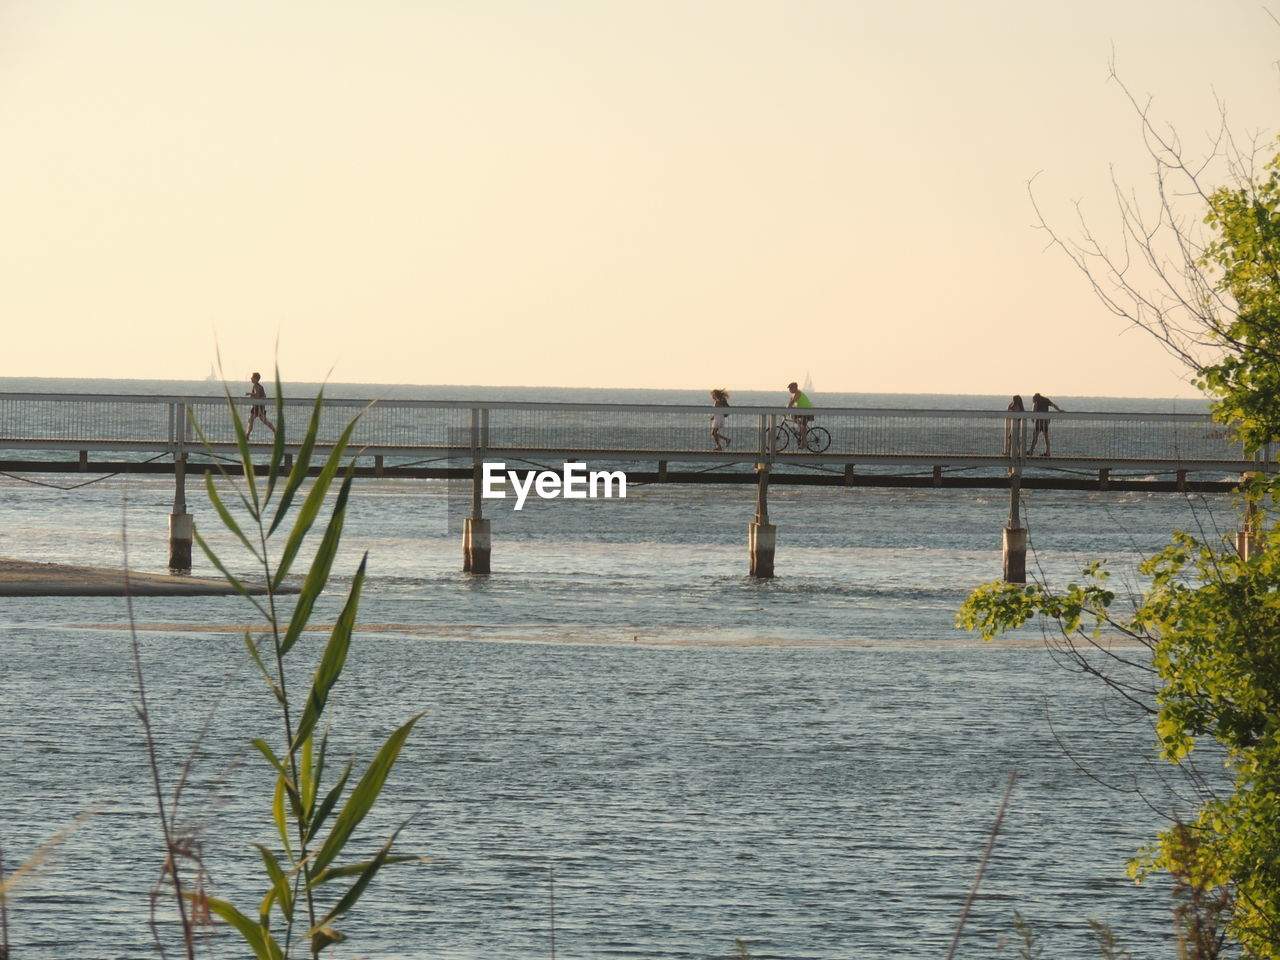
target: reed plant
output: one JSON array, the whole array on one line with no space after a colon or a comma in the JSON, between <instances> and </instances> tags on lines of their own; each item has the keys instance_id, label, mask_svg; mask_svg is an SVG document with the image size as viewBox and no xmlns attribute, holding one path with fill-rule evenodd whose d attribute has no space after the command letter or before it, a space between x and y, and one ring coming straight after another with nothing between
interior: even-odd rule
<instances>
[{"instance_id":1,"label":"reed plant","mask_svg":"<svg viewBox=\"0 0 1280 960\"><path fill-rule=\"evenodd\" d=\"M196 529L195 542L229 585L255 608L265 626L244 633L244 645L275 706L277 729L273 742L258 738L251 741L274 775L274 792L264 804L276 841L256 845L262 868L263 894L255 906L246 910L197 888L184 889L174 864L170 878L180 906L189 903L194 917L220 918L236 929L257 960L284 960L304 949L314 958L345 938L336 924L353 909L383 866L419 859L392 852L403 823L370 855L353 856L350 849L358 827L378 802L393 766L421 713L412 717L392 733L356 776L353 761L330 763L327 707L350 654L367 559L363 556L322 650L312 652L302 640L330 577L339 547L354 473L354 461L342 467L359 415L349 422L323 458L320 436L324 396L318 395L290 466L286 457L286 414L278 369L275 376L275 430L265 474L258 476L249 439L236 402L228 395L228 410L234 429L240 469L234 473L221 467L204 475L207 499L266 589L256 594ZM287 585L305 545L315 550L294 602L285 604ZM300 672L294 661L310 653L315 663L311 681L303 695L288 679ZM187 954L194 957L194 943L188 935ZM327 507L328 520L316 525Z\"/></svg>"}]
</instances>

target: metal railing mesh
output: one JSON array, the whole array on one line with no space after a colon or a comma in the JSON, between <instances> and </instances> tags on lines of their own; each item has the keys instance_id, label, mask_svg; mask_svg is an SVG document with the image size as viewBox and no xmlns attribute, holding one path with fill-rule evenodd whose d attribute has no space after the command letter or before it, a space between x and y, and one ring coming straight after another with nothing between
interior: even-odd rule
<instances>
[{"instance_id":1,"label":"metal railing mesh","mask_svg":"<svg viewBox=\"0 0 1280 960\"><path fill-rule=\"evenodd\" d=\"M653 459L665 454L690 459L712 450L709 408L614 405L400 401L328 400L321 411L320 441L331 444L354 415L360 418L352 439L354 451L368 448L389 454L459 456L481 447L487 455L504 451L580 451L619 458ZM810 424L831 436L823 455L829 458L898 458L987 459L1005 456L1007 432L1021 421L1021 448L1030 445L1037 421L1048 422L1053 459L1249 462L1223 426L1206 416L1187 414L1028 414L1013 419L1002 411L813 410ZM71 396L0 393L0 449L90 447L165 452L198 452L200 435L219 448L234 442L234 428L224 398ZM734 439L728 453L746 458L769 455L787 414L773 408L729 408L724 434ZM299 440L311 415L311 400L288 400L285 409L286 438ZM264 445L273 439L270 429L258 424L251 439ZM797 435L788 435L786 455L799 454ZM251 400L235 399L242 419L248 419ZM267 401L269 416L277 420L274 402Z\"/></svg>"}]
</instances>

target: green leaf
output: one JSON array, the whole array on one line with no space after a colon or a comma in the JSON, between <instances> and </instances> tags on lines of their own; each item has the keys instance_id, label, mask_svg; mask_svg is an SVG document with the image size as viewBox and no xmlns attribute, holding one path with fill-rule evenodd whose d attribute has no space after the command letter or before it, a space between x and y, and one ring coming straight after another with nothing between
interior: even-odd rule
<instances>
[{"instance_id":1,"label":"green leaf","mask_svg":"<svg viewBox=\"0 0 1280 960\"><path fill-rule=\"evenodd\" d=\"M273 821L276 827L286 853L291 861L296 861L297 857L293 851L292 843L290 837L291 833L285 803L286 790L284 776L277 777L273 799L272 809Z\"/></svg>"},{"instance_id":2,"label":"green leaf","mask_svg":"<svg viewBox=\"0 0 1280 960\"><path fill-rule=\"evenodd\" d=\"M251 514L257 521L261 516L261 502L257 487L256 472L249 445L248 435L241 417L239 404L230 400L229 391L228 396L238 452L249 497L245 502Z\"/></svg>"},{"instance_id":3,"label":"green leaf","mask_svg":"<svg viewBox=\"0 0 1280 960\"><path fill-rule=\"evenodd\" d=\"M251 742L268 761L272 766L280 777L288 779L289 775L288 771L281 761L274 753L270 746L266 741L259 738L255 738Z\"/></svg>"},{"instance_id":4,"label":"green leaf","mask_svg":"<svg viewBox=\"0 0 1280 960\"><path fill-rule=\"evenodd\" d=\"M320 874L313 876L312 883L316 886L335 880L358 875L364 872L373 861L367 860L327 870ZM389 865L412 862L430 862L429 858L418 855L407 854L409 855L393 855L385 858L384 865Z\"/></svg>"},{"instance_id":5,"label":"green leaf","mask_svg":"<svg viewBox=\"0 0 1280 960\"><path fill-rule=\"evenodd\" d=\"M297 642L306 626L316 602L327 585L328 579L339 548L346 508L353 478L354 464L349 467L336 499L330 523L326 528L296 602L293 614L281 645L281 656L287 654ZM282 581L279 569L274 581L278 585Z\"/></svg>"},{"instance_id":6,"label":"green leaf","mask_svg":"<svg viewBox=\"0 0 1280 960\"><path fill-rule=\"evenodd\" d=\"M392 861L390 850L403 828L403 824L387 840L375 856L367 862L337 871L331 871L326 874L326 879L334 879L349 872L358 872L358 878L335 905L326 913L319 925L326 925L347 912L356 904L372 880L383 866ZM412 857L396 857L394 862L406 862L417 858ZM322 882L317 878L316 883Z\"/></svg>"},{"instance_id":7,"label":"green leaf","mask_svg":"<svg viewBox=\"0 0 1280 960\"><path fill-rule=\"evenodd\" d=\"M274 410L276 415L276 428L273 432L273 444L268 473L268 482L264 498L264 503L269 503L278 478L285 451L285 406L283 400L283 394L278 363L275 368Z\"/></svg>"},{"instance_id":8,"label":"green leaf","mask_svg":"<svg viewBox=\"0 0 1280 960\"><path fill-rule=\"evenodd\" d=\"M244 635L244 642L252 660L257 667L261 675L277 702L283 706L285 702L285 693L275 681L262 659L250 631L246 631Z\"/></svg>"},{"instance_id":9,"label":"green leaf","mask_svg":"<svg viewBox=\"0 0 1280 960\"><path fill-rule=\"evenodd\" d=\"M341 852L352 833L375 803L406 739L416 723L424 714L418 713L391 735L375 757L348 798L337 818L331 831L313 860L312 871L318 873L326 869Z\"/></svg>"},{"instance_id":10,"label":"green leaf","mask_svg":"<svg viewBox=\"0 0 1280 960\"><path fill-rule=\"evenodd\" d=\"M340 943L346 940L346 935L330 927L317 927L310 931L312 956L317 958L321 951L332 945Z\"/></svg>"},{"instance_id":11,"label":"green leaf","mask_svg":"<svg viewBox=\"0 0 1280 960\"><path fill-rule=\"evenodd\" d=\"M266 742L260 739L253 739L252 743L266 758L276 771L282 788L285 792L295 815L302 816L302 805L300 796L288 769L284 764L274 753ZM287 843L287 835L282 834L282 838Z\"/></svg>"},{"instance_id":12,"label":"green leaf","mask_svg":"<svg viewBox=\"0 0 1280 960\"><path fill-rule=\"evenodd\" d=\"M268 531L268 536L273 534L285 518L296 492L305 480L309 471L313 452L319 433L323 404L323 390L315 399L308 425L272 522Z\"/></svg>"},{"instance_id":13,"label":"green leaf","mask_svg":"<svg viewBox=\"0 0 1280 960\"><path fill-rule=\"evenodd\" d=\"M246 917L229 902L215 898L200 898L197 894L192 897L207 906L210 912L232 925L254 952L254 956L260 960L285 960L284 953L269 932Z\"/></svg>"},{"instance_id":14,"label":"green leaf","mask_svg":"<svg viewBox=\"0 0 1280 960\"><path fill-rule=\"evenodd\" d=\"M315 799L318 795L325 771L328 745L328 736L327 731L322 734L318 753L315 761L312 780L314 784L309 805L309 816L314 816L315 808Z\"/></svg>"},{"instance_id":15,"label":"green leaf","mask_svg":"<svg viewBox=\"0 0 1280 960\"><path fill-rule=\"evenodd\" d=\"M202 537L197 528L193 528L193 537L204 554L215 566L223 577L239 595L250 601L264 618L270 619L269 613L262 605L256 597L251 594L243 582L230 573L221 560Z\"/></svg>"},{"instance_id":16,"label":"green leaf","mask_svg":"<svg viewBox=\"0 0 1280 960\"><path fill-rule=\"evenodd\" d=\"M262 559L255 546L248 538L239 524L223 502L214 484L212 471L206 471L204 476L207 496L217 512L224 527L234 534L259 563Z\"/></svg>"},{"instance_id":17,"label":"green leaf","mask_svg":"<svg viewBox=\"0 0 1280 960\"><path fill-rule=\"evenodd\" d=\"M309 825L306 835L306 843L310 843L323 827L339 800L352 770L352 763L348 761L334 786L330 790L318 808Z\"/></svg>"},{"instance_id":18,"label":"green leaf","mask_svg":"<svg viewBox=\"0 0 1280 960\"><path fill-rule=\"evenodd\" d=\"M275 901L279 903L286 920L292 923L293 915L293 904L292 893L287 876L280 866L273 853L266 846L259 844L254 844L259 851L273 888Z\"/></svg>"},{"instance_id":19,"label":"green leaf","mask_svg":"<svg viewBox=\"0 0 1280 960\"><path fill-rule=\"evenodd\" d=\"M350 647L367 560L367 555L363 559L353 579L347 600L332 630L321 660L317 668L302 716L295 732L295 745L303 743L310 737L326 706L329 694L342 673Z\"/></svg>"},{"instance_id":20,"label":"green leaf","mask_svg":"<svg viewBox=\"0 0 1280 960\"><path fill-rule=\"evenodd\" d=\"M357 421L353 419L344 430L304 499L277 566L277 572L274 582L278 587L290 570L305 537L315 522L328 491L338 471L352 432ZM347 477L353 476L354 461L348 466ZM340 495L344 508L346 499L345 495Z\"/></svg>"},{"instance_id":21,"label":"green leaf","mask_svg":"<svg viewBox=\"0 0 1280 960\"><path fill-rule=\"evenodd\" d=\"M313 779L313 739L308 736L301 741L301 757L299 761L299 789L304 819L309 818L314 802L314 795L317 786Z\"/></svg>"}]
</instances>

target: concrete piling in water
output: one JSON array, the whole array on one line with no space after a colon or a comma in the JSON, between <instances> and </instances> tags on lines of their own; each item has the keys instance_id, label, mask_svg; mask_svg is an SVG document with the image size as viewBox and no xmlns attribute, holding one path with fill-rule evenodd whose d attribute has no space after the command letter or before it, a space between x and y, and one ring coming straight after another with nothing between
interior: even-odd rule
<instances>
[{"instance_id":1,"label":"concrete piling in water","mask_svg":"<svg viewBox=\"0 0 1280 960\"><path fill-rule=\"evenodd\" d=\"M190 575L192 568L193 518L187 511L185 496L185 483L186 461L185 455L178 455L174 463L175 489L174 507L169 519L169 573L175 575Z\"/></svg>"},{"instance_id":2,"label":"concrete piling in water","mask_svg":"<svg viewBox=\"0 0 1280 960\"><path fill-rule=\"evenodd\" d=\"M1010 508L1008 521L1003 530L1002 539L1003 567L1004 581L1011 583L1026 583L1026 564L1027 530L1022 526L1020 514L1020 485L1021 479L1020 468L1015 467L1010 469Z\"/></svg>"},{"instance_id":3,"label":"concrete piling in water","mask_svg":"<svg viewBox=\"0 0 1280 960\"><path fill-rule=\"evenodd\" d=\"M483 518L481 513L483 474L482 464L477 463L473 465L471 516L464 520L463 543L463 571L472 574L487 575L491 573L491 529L489 520Z\"/></svg>"},{"instance_id":4,"label":"concrete piling in water","mask_svg":"<svg viewBox=\"0 0 1280 960\"><path fill-rule=\"evenodd\" d=\"M464 522L463 544L464 560L463 570L468 573L486 575L491 573L491 535L490 520L482 518L467 518Z\"/></svg>"},{"instance_id":5,"label":"concrete piling in water","mask_svg":"<svg viewBox=\"0 0 1280 960\"><path fill-rule=\"evenodd\" d=\"M1236 535L1236 550L1242 560L1248 561L1260 553L1262 544L1259 535L1259 525L1260 515L1254 498L1255 494L1251 488L1260 476L1255 473L1246 473L1243 477L1242 489L1246 495L1246 511L1241 526Z\"/></svg>"},{"instance_id":6,"label":"concrete piling in water","mask_svg":"<svg viewBox=\"0 0 1280 960\"><path fill-rule=\"evenodd\" d=\"M754 578L763 579L773 578L776 541L776 527L768 521L768 496L769 464L757 464L757 499L755 519L749 526L749 575Z\"/></svg>"},{"instance_id":7,"label":"concrete piling in water","mask_svg":"<svg viewBox=\"0 0 1280 960\"><path fill-rule=\"evenodd\" d=\"M774 564L776 540L776 528L774 524L753 522L749 526L750 577L766 580L774 577Z\"/></svg>"},{"instance_id":8,"label":"concrete piling in water","mask_svg":"<svg viewBox=\"0 0 1280 960\"><path fill-rule=\"evenodd\" d=\"M172 513L169 518L169 573L176 575L190 575L192 568L193 520L190 513Z\"/></svg>"},{"instance_id":9,"label":"concrete piling in water","mask_svg":"<svg viewBox=\"0 0 1280 960\"><path fill-rule=\"evenodd\" d=\"M1011 583L1026 583L1026 559L1027 529L1021 528L1005 527L1003 531L1003 565L1004 581Z\"/></svg>"}]
</instances>

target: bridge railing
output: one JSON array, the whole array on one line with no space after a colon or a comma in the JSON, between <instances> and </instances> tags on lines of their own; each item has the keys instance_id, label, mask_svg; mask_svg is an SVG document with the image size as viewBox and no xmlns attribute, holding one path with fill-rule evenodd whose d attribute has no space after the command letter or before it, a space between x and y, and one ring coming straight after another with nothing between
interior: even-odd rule
<instances>
[{"instance_id":1,"label":"bridge railing","mask_svg":"<svg viewBox=\"0 0 1280 960\"><path fill-rule=\"evenodd\" d=\"M1053 413L959 410L815 408L807 412L830 436L830 446L818 453L799 453L793 437L785 452L776 452L774 440L789 411L774 407L721 407L729 420L723 432L734 439L726 451L714 451L709 432L711 407L697 406L403 400L377 401L330 399L322 410L321 442L334 442L352 415L361 414L354 436L354 448L385 456L449 458L575 453L607 460L668 460L806 462L956 462L1033 464L1024 454L1037 421L1048 422L1054 460L1180 463L1190 468L1248 467L1255 462L1232 439L1224 426L1201 414L1084 412ZM201 433L217 449L231 446L235 437L224 397L0 394L0 449L109 449L151 453L199 453ZM313 400L286 399L287 436L300 437ZM258 425L252 441L270 443L271 431ZM236 398L242 417L247 419L252 400ZM1011 431L1015 437L1006 454L1005 437ZM274 401L267 408L274 420Z\"/></svg>"}]
</instances>

